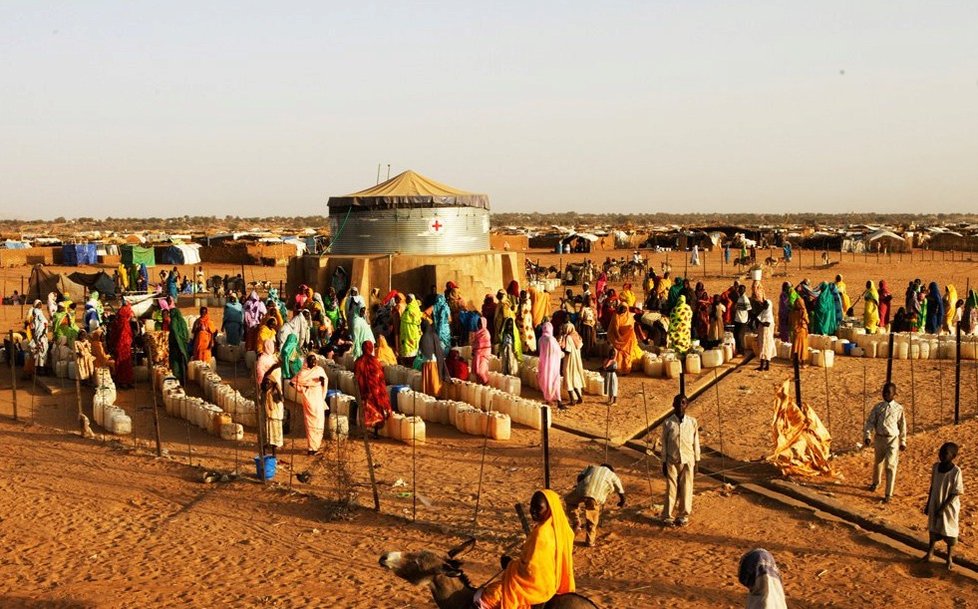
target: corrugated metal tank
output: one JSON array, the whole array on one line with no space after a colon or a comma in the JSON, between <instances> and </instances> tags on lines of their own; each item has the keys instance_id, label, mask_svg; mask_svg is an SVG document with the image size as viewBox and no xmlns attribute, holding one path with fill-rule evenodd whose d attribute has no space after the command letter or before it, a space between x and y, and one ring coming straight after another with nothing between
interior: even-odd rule
<instances>
[{"instance_id":1,"label":"corrugated metal tank","mask_svg":"<svg viewBox=\"0 0 978 609\"><path fill-rule=\"evenodd\" d=\"M393 253L416 254L460 254L486 251L490 249L489 235L490 221L488 210L472 207L420 207L397 209L374 209L330 214L329 220L333 239L329 252L337 254L384 254Z\"/></svg>"}]
</instances>

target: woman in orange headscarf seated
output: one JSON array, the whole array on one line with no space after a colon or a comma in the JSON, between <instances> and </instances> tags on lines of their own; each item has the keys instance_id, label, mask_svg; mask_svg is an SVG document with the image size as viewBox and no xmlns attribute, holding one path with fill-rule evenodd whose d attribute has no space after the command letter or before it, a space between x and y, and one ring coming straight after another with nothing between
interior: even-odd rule
<instances>
[{"instance_id":1,"label":"woman in orange headscarf seated","mask_svg":"<svg viewBox=\"0 0 978 609\"><path fill-rule=\"evenodd\" d=\"M540 490L533 495L530 510L534 525L526 541L521 555L516 558L503 557L505 571L501 579L488 585L477 594L475 605L480 609L528 609L533 605L547 603L554 595L572 593L576 590L572 557L574 534L567 520L560 497L552 490Z\"/></svg>"}]
</instances>

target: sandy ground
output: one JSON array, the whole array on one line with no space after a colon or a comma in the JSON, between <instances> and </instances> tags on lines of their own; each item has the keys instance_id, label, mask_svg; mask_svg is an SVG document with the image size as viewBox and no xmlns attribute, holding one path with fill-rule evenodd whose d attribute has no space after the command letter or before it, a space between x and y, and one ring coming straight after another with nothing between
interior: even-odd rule
<instances>
[{"instance_id":1,"label":"sandy ground","mask_svg":"<svg viewBox=\"0 0 978 609\"><path fill-rule=\"evenodd\" d=\"M373 444L383 513L374 514L361 442L330 444L321 461L308 458L298 415L275 482L283 487L272 491L244 482L209 487L197 481L200 467L254 474L255 434L238 443L224 442L161 413L163 443L169 457L160 461L144 455L152 446L152 399L145 385L120 393L119 403L134 417L134 436L89 443L55 429L74 429L75 393L70 385L58 396L34 396L34 427L10 424L9 373L0 381L0 428L10 448L3 455L7 468L4 518L0 529L5 545L15 549L1 566L3 606L198 606L222 602L235 606L357 606L430 606L425 594L374 567L382 550L448 547L472 532L481 540L471 556L473 580L488 579L500 549L516 538L518 524L512 506L542 484L539 432L517 427L510 443L486 443L482 493L477 492L484 442L438 425L429 426L429 443L416 449L384 439ZM974 603L972 581L911 564L907 556L870 540L859 530L723 488L701 476L692 527L665 531L648 520L664 489L655 462L626 449L612 449L607 457L624 478L631 506L608 513L598 548L576 551L578 581L601 605L735 607L744 602L734 574L738 555L757 544L774 551L784 571L791 607L897 606L964 607ZM835 461L845 480L823 490L877 517L923 531L924 517L918 513L937 446L949 438L963 445L961 462L968 482L978 423L949 426L953 403L953 370L951 362L916 362L911 390L909 362L895 362L894 373L915 432L901 464L896 501L883 509L868 494L869 452L844 454ZM775 362L769 373L742 366L690 406L706 444L730 456L725 466L744 469L771 450L770 427L775 388L791 374L785 362ZM830 426L836 450L846 453L860 440L862 415L874 403L885 372L885 361L840 358L826 380L825 369L803 370L803 394ZM621 380L621 399L611 412L595 397L554 419L603 437L606 424L615 441L632 437L669 405L677 384L638 374ZM959 260L910 261L848 256L830 270L812 268L810 252L801 252L802 270L790 269L788 279L827 280L843 272L854 296L865 279L885 276L896 293L914 276L965 285L976 264ZM583 464L605 460L604 444L555 430L551 436L554 489L568 490ZM969 361L962 374L962 413L970 420L978 409L975 365ZM332 519L332 501L352 487L337 480L348 471L358 507L345 519ZM732 273L720 274L719 254L708 257L706 283L711 293L730 284ZM975 558L971 540L975 516L965 496L960 553ZM290 461L294 472L313 471L312 484L293 483L293 488L312 495L288 494ZM246 390L245 371L222 363L220 373ZM284 269L249 269L245 274L274 282L284 277ZM29 421L30 394L20 382L19 411ZM18 322L19 306L0 311L4 328ZM566 264L571 256L532 254L546 264ZM2 269L10 284L25 269ZM90 390L82 388L84 408L91 417ZM781 277L766 281L770 295L777 291ZM681 258L671 253L674 274L681 270ZM209 573L207 586L198 585L202 569ZM893 594L871 592L886 583ZM477 499L480 519L472 523ZM657 267L667 254L654 254ZM53 601L32 605L23 599Z\"/></svg>"}]
</instances>

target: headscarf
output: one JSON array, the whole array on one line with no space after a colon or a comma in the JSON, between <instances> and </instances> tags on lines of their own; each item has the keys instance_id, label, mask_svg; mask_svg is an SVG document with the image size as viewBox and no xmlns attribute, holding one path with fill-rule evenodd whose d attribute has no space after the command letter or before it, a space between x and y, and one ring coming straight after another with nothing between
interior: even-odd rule
<instances>
[{"instance_id":1,"label":"headscarf","mask_svg":"<svg viewBox=\"0 0 978 609\"><path fill-rule=\"evenodd\" d=\"M931 334L935 334L940 331L945 318L945 312L941 294L937 282L930 282L927 297L927 302L926 321L925 328L927 333Z\"/></svg>"},{"instance_id":2,"label":"headscarf","mask_svg":"<svg viewBox=\"0 0 978 609\"><path fill-rule=\"evenodd\" d=\"M422 322L423 332L420 340L420 344L419 348L421 355L425 362L436 361L438 369L439 378L442 382L446 382L450 377L449 372L445 364L445 356L439 339L433 325L426 322Z\"/></svg>"},{"instance_id":3,"label":"headscarf","mask_svg":"<svg viewBox=\"0 0 978 609\"><path fill-rule=\"evenodd\" d=\"M399 332L400 334L400 357L413 357L418 352L421 335L421 327L420 329L422 315L418 301L409 294L410 301L401 315Z\"/></svg>"},{"instance_id":4,"label":"headscarf","mask_svg":"<svg viewBox=\"0 0 978 609\"><path fill-rule=\"evenodd\" d=\"M436 333L437 333L441 342L443 350L448 350L451 345L450 310L446 298L442 293L435 296L432 315Z\"/></svg>"},{"instance_id":5,"label":"headscarf","mask_svg":"<svg viewBox=\"0 0 978 609\"><path fill-rule=\"evenodd\" d=\"M470 340L472 348L472 370L478 382L484 385L488 383L489 379L489 358L491 354L491 337L488 328L488 323L485 317L480 317L479 322L479 329L472 333Z\"/></svg>"},{"instance_id":6,"label":"headscarf","mask_svg":"<svg viewBox=\"0 0 978 609\"><path fill-rule=\"evenodd\" d=\"M833 290L835 284L828 284L824 281L820 286L820 292L816 301L811 322L811 332L814 334L827 335L831 335L835 333L839 325L838 310L841 306Z\"/></svg>"},{"instance_id":7,"label":"headscarf","mask_svg":"<svg viewBox=\"0 0 978 609\"><path fill-rule=\"evenodd\" d=\"M692 312L690 306L686 304L685 297L681 295L677 298L676 304L670 314L670 322L668 335L669 341L669 346L679 354L685 355L692 348L691 337L691 332Z\"/></svg>"},{"instance_id":8,"label":"headscarf","mask_svg":"<svg viewBox=\"0 0 978 609\"><path fill-rule=\"evenodd\" d=\"M869 280L867 289L863 296L864 302L864 327L868 333L875 333L878 327L880 321L879 308L879 295L874 283Z\"/></svg>"},{"instance_id":9,"label":"headscarf","mask_svg":"<svg viewBox=\"0 0 978 609\"><path fill-rule=\"evenodd\" d=\"M539 365L537 375L538 383L545 402L560 402L560 376L562 352L558 343L553 334L553 328L551 322L545 322L542 326L541 336L538 342L539 354Z\"/></svg>"},{"instance_id":10,"label":"headscarf","mask_svg":"<svg viewBox=\"0 0 978 609\"><path fill-rule=\"evenodd\" d=\"M956 311L956 305L958 298L957 290L954 285L948 284L945 288L945 298L946 302L945 311L945 317L944 324L948 329L950 331L954 324L954 319Z\"/></svg>"},{"instance_id":11,"label":"headscarf","mask_svg":"<svg viewBox=\"0 0 978 609\"><path fill-rule=\"evenodd\" d=\"M364 406L364 424L369 429L383 423L392 413L392 409L381 362L374 354L374 342L368 341L363 344L362 355L354 362L354 373L360 394L360 399Z\"/></svg>"},{"instance_id":12,"label":"headscarf","mask_svg":"<svg viewBox=\"0 0 978 609\"><path fill-rule=\"evenodd\" d=\"M262 303L256 291L253 290L243 305L245 327L250 329L259 325L267 312L264 302Z\"/></svg>"},{"instance_id":13,"label":"headscarf","mask_svg":"<svg viewBox=\"0 0 978 609\"><path fill-rule=\"evenodd\" d=\"M281 366L283 378L290 379L294 377L302 367L303 363L302 358L298 350L298 337L293 332L286 337L280 353L281 357ZM272 350L274 353L274 346Z\"/></svg>"},{"instance_id":14,"label":"headscarf","mask_svg":"<svg viewBox=\"0 0 978 609\"><path fill-rule=\"evenodd\" d=\"M885 280L880 280L878 289L880 324L885 327L890 325L892 294L889 290Z\"/></svg>"},{"instance_id":15,"label":"headscarf","mask_svg":"<svg viewBox=\"0 0 978 609\"><path fill-rule=\"evenodd\" d=\"M168 355L170 367L174 374L182 383L186 384L186 367L189 360L189 348L190 334L186 320L178 308L174 308L170 313L170 322L168 342Z\"/></svg>"},{"instance_id":16,"label":"headscarf","mask_svg":"<svg viewBox=\"0 0 978 609\"><path fill-rule=\"evenodd\" d=\"M773 557L768 551L759 548L750 551L742 556L738 569L738 581L749 590L747 609L786 609L786 605L780 572Z\"/></svg>"},{"instance_id":17,"label":"headscarf","mask_svg":"<svg viewBox=\"0 0 978 609\"><path fill-rule=\"evenodd\" d=\"M386 337L380 334L377 338L376 357L381 363L389 365L396 365L397 361L396 356L392 348L388 344Z\"/></svg>"},{"instance_id":18,"label":"headscarf","mask_svg":"<svg viewBox=\"0 0 978 609\"><path fill-rule=\"evenodd\" d=\"M458 348L452 348L449 352L446 361L446 366L452 378L462 381L468 381L470 372L469 366L462 357Z\"/></svg>"},{"instance_id":19,"label":"headscarf","mask_svg":"<svg viewBox=\"0 0 978 609\"><path fill-rule=\"evenodd\" d=\"M546 292L536 287L531 285L528 290L529 295L532 303L532 316L534 328L538 327L542 323L544 318L549 315L550 308L549 303L549 297Z\"/></svg>"},{"instance_id":20,"label":"headscarf","mask_svg":"<svg viewBox=\"0 0 978 609\"><path fill-rule=\"evenodd\" d=\"M545 489L538 492L543 494L550 508L550 517L542 523L536 523L528 536L520 557L510 562L501 578L501 608L520 607L545 603L556 595L570 593L576 590L573 561L574 533L569 524L559 495L551 490Z\"/></svg>"},{"instance_id":21,"label":"headscarf","mask_svg":"<svg viewBox=\"0 0 978 609\"><path fill-rule=\"evenodd\" d=\"M366 320L364 319L359 310L351 311L352 315L350 329L351 340L353 344L352 353L354 359L358 359L363 353L362 345L367 342L373 343L375 339L373 332Z\"/></svg>"},{"instance_id":22,"label":"headscarf","mask_svg":"<svg viewBox=\"0 0 978 609\"><path fill-rule=\"evenodd\" d=\"M608 282L608 278L606 272L602 271L599 276L595 284L595 294L600 298L602 297L605 291L605 288Z\"/></svg>"}]
</instances>

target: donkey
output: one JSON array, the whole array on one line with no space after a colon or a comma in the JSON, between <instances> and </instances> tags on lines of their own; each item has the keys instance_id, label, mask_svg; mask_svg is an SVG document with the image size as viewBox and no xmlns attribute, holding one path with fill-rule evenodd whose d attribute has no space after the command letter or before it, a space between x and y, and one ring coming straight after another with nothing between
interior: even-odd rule
<instances>
[{"instance_id":1,"label":"donkey","mask_svg":"<svg viewBox=\"0 0 978 609\"><path fill-rule=\"evenodd\" d=\"M380 566L391 571L397 576L415 585L427 584L437 607L441 609L472 609L474 597L477 590L471 583L461 568L462 563L455 558L471 548L474 543L470 541L451 551L444 559L429 551L413 552L389 552L382 555L379 560ZM596 605L585 597L574 593L556 596L543 605L535 605L534 609L598 609Z\"/></svg>"}]
</instances>

